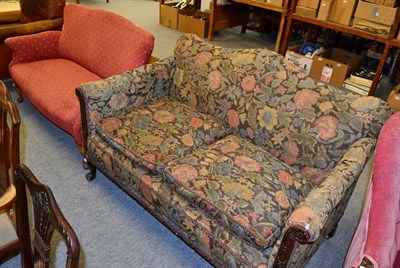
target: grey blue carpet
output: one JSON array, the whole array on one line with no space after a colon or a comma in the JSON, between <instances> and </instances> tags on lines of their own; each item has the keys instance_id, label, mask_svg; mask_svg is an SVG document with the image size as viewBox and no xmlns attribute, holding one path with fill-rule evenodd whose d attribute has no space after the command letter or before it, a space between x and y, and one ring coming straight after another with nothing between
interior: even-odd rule
<instances>
[{"instance_id":1,"label":"grey blue carpet","mask_svg":"<svg viewBox=\"0 0 400 268\"><path fill-rule=\"evenodd\" d=\"M31 106L30 102L26 100L22 103L17 104L22 118L21 135L21 160L30 167L39 180L51 187L62 211L78 235L81 245L81 267L90 267L210 267L210 265L149 214L126 194L101 174L92 183L85 180L86 171L81 168L81 157L72 138L47 120ZM158 9L159 3L151 0L110 0L109 5L103 0L81 0L81 4L108 9L127 17L142 27L147 29L156 36L154 55L161 58L171 55L177 38L182 33L164 27L158 24ZM371 165L369 166L359 182L334 238L325 241L322 246L306 266L307 268L334 267L341 267L358 221ZM212 42L228 47L263 47L273 48L273 38L252 33L241 35L239 29L223 30ZM62 256L66 249L58 245L55 267L65 267ZM6 268L20 267L20 260L18 256L0 266Z\"/></svg>"}]
</instances>

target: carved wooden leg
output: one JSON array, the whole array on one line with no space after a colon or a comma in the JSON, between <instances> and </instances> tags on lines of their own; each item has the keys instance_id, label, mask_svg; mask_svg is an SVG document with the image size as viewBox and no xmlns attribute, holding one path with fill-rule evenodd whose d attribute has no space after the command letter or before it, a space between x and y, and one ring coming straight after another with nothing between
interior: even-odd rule
<instances>
[{"instance_id":1,"label":"carved wooden leg","mask_svg":"<svg viewBox=\"0 0 400 268\"><path fill-rule=\"evenodd\" d=\"M93 164L86 160L86 162L90 171L90 172L86 174L86 178L89 182L90 181L96 178L96 168Z\"/></svg>"},{"instance_id":2,"label":"carved wooden leg","mask_svg":"<svg viewBox=\"0 0 400 268\"><path fill-rule=\"evenodd\" d=\"M89 164L87 163L87 159L85 158L83 158L82 165L83 169L87 170L88 168L89 170Z\"/></svg>"},{"instance_id":3,"label":"carved wooden leg","mask_svg":"<svg viewBox=\"0 0 400 268\"><path fill-rule=\"evenodd\" d=\"M78 144L75 140L75 143L79 151L83 157L82 166L85 169L89 169L89 164L88 166L87 159L85 158L85 154L86 150L84 145L82 145Z\"/></svg>"},{"instance_id":4,"label":"carved wooden leg","mask_svg":"<svg viewBox=\"0 0 400 268\"><path fill-rule=\"evenodd\" d=\"M20 88L14 83L13 84L14 88L16 91L18 95L18 99L17 97L18 102L23 102L23 94Z\"/></svg>"}]
</instances>

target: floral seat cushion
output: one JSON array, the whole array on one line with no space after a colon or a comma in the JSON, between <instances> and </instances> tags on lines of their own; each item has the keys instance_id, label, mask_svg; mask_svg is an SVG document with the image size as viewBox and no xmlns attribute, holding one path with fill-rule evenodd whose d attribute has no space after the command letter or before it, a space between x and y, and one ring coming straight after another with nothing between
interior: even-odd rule
<instances>
[{"instance_id":1,"label":"floral seat cushion","mask_svg":"<svg viewBox=\"0 0 400 268\"><path fill-rule=\"evenodd\" d=\"M139 108L134 109L125 114L103 118L96 127L96 131L106 142L136 163L146 168L154 173L161 173L167 163L226 136L226 128L220 123L207 116L193 110L188 106L174 100L167 96L156 103Z\"/></svg>"},{"instance_id":2,"label":"floral seat cushion","mask_svg":"<svg viewBox=\"0 0 400 268\"><path fill-rule=\"evenodd\" d=\"M190 155L168 164L164 171L164 175L169 183L173 185L178 193L191 203L218 220L221 224L246 241L263 248L273 244L280 235L284 222L311 187L305 183L293 169L261 148L244 139L234 135L230 135L207 147L196 151Z\"/></svg>"}]
</instances>

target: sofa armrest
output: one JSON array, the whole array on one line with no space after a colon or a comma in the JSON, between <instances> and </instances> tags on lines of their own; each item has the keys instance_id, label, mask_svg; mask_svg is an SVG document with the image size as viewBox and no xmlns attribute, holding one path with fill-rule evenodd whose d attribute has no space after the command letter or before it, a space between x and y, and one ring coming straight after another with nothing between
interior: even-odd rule
<instances>
[{"instance_id":1,"label":"sofa armrest","mask_svg":"<svg viewBox=\"0 0 400 268\"><path fill-rule=\"evenodd\" d=\"M103 80L83 84L78 87L76 91L81 104L81 112L84 116L82 117L83 128L85 140L92 127L102 118L133 109L154 101L164 96L170 95L174 87L173 79L175 68L175 62L172 56L164 59Z\"/></svg>"},{"instance_id":2,"label":"sofa armrest","mask_svg":"<svg viewBox=\"0 0 400 268\"><path fill-rule=\"evenodd\" d=\"M288 218L279 238L274 247L268 264L274 267L285 267L300 266L304 265L310 255L317 250L326 237L331 237L344 211L356 185L356 181L362 172L369 157L372 153L375 146L376 140L372 138L362 138L351 145L339 162L326 176L321 184L315 187L299 204Z\"/></svg>"},{"instance_id":3,"label":"sofa armrest","mask_svg":"<svg viewBox=\"0 0 400 268\"><path fill-rule=\"evenodd\" d=\"M48 31L39 33L27 35L11 37L6 39L5 43L12 51L13 55L12 60L10 64L10 69L14 64L21 63L32 62L41 60L57 58L60 57L59 50L59 40L61 35L61 31Z\"/></svg>"},{"instance_id":4,"label":"sofa armrest","mask_svg":"<svg viewBox=\"0 0 400 268\"><path fill-rule=\"evenodd\" d=\"M285 229L297 227L308 233L307 234L308 240L303 242L307 243L315 241L319 236L323 228L331 215L332 210L338 205L340 201L344 198L347 191L355 182L360 175L369 157L373 152L375 145L375 139L369 138L362 138L356 142L349 148L340 161L326 177L322 183L310 192L306 198L302 201L289 217Z\"/></svg>"}]
</instances>

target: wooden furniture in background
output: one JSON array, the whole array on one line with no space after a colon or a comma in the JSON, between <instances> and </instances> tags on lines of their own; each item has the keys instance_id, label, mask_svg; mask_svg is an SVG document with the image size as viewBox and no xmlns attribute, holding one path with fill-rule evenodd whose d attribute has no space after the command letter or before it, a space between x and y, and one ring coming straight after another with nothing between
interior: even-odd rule
<instances>
[{"instance_id":1,"label":"wooden furniture in background","mask_svg":"<svg viewBox=\"0 0 400 268\"><path fill-rule=\"evenodd\" d=\"M211 0L210 5L209 22L208 39L211 41L213 38L214 33L224 29L232 28L233 27L242 25L246 22L248 15L248 10L246 6L240 3L236 2L231 2L225 5L218 5L216 0Z\"/></svg>"},{"instance_id":2,"label":"wooden furniture in background","mask_svg":"<svg viewBox=\"0 0 400 268\"><path fill-rule=\"evenodd\" d=\"M237 26L242 26L241 32L245 33L246 29L246 25L248 21L250 13L250 8L253 7L261 8L263 10L275 12L279 15L278 24L279 24L278 31L277 41L275 45L275 51L278 53L286 23L286 19L288 12L288 5L290 0L284 0L282 6L277 6L269 4L268 3L254 0L232 0L227 2L227 4L217 4L217 0L211 0L209 10L210 11L201 13L209 19L208 38L211 41L216 33L221 30L228 29ZM160 0L160 23L164 24L161 10L166 4L166 0ZM200 9L201 5L201 0L195 0L192 6L196 9ZM175 13L181 12L184 13L189 13L184 11L175 11ZM171 5L178 2L170 1ZM165 26L176 29L178 27Z\"/></svg>"},{"instance_id":3,"label":"wooden furniture in background","mask_svg":"<svg viewBox=\"0 0 400 268\"><path fill-rule=\"evenodd\" d=\"M400 41L394 39L398 31L399 25L400 15L400 9L398 9L396 15L395 20L391 29L388 36L386 37L379 36L373 33L347 26L328 21L317 20L317 19L305 17L295 14L295 8L297 4L297 0L293 0L290 5L285 33L283 37L282 44L280 49L280 53L284 54L288 48L288 46L291 36L293 28L293 23L296 21L300 21L312 26L317 26L339 32L340 33L346 33L355 36L378 42L384 45L384 49L381 55L378 66L377 65L376 75L370 88L368 95L374 96L386 61L389 55L390 49L393 47L400 47Z\"/></svg>"},{"instance_id":4,"label":"wooden furniture in background","mask_svg":"<svg viewBox=\"0 0 400 268\"><path fill-rule=\"evenodd\" d=\"M21 249L21 263L23 268L34 267L48 268L50 259L51 239L54 231L58 231L65 242L67 250L66 263L66 268L77 268L79 263L80 247L78 239L74 231L60 210L49 187L40 183L28 168L24 165L18 165L15 170L15 178L14 182L17 194L17 213L16 217ZM31 249L31 233L29 225L29 221L26 188L31 196L33 211L34 250Z\"/></svg>"},{"instance_id":5,"label":"wooden furniture in background","mask_svg":"<svg viewBox=\"0 0 400 268\"><path fill-rule=\"evenodd\" d=\"M0 1L0 79L9 78L8 66L12 58L12 54L9 48L4 44L4 40L10 37L26 35L42 32L44 31L57 30L61 29L63 25L62 13L65 1L56 0L48 1L49 3L46 4L36 3L40 1L20 0L19 2L15 1L4 2ZM24 8L20 9L23 4Z\"/></svg>"},{"instance_id":6,"label":"wooden furniture in background","mask_svg":"<svg viewBox=\"0 0 400 268\"><path fill-rule=\"evenodd\" d=\"M16 227L15 220L15 198L16 194L15 189L13 186L13 169L19 162L19 133L20 119L18 111L5 85L0 80L0 214L5 213L1 216L5 217L5 221L9 220L12 224L3 224L0 228L6 228L5 225L10 226L10 230L6 231L15 231L11 229ZM15 240L10 234L10 238L5 241L0 240L0 263L1 263L18 254L19 250L18 240L15 232L14 236Z\"/></svg>"},{"instance_id":7,"label":"wooden furniture in background","mask_svg":"<svg viewBox=\"0 0 400 268\"><path fill-rule=\"evenodd\" d=\"M269 3L253 0L233 0L237 3L242 3L251 6L262 8L262 9L272 11L278 13L280 16L278 31L274 50L275 52L279 52L283 36L283 32L285 31L287 19L288 11L288 7L290 3L290 0L284 0L282 6L276 6L268 4ZM216 0L212 0L213 5L215 5ZM244 32L243 28L242 27L242 32Z\"/></svg>"}]
</instances>

